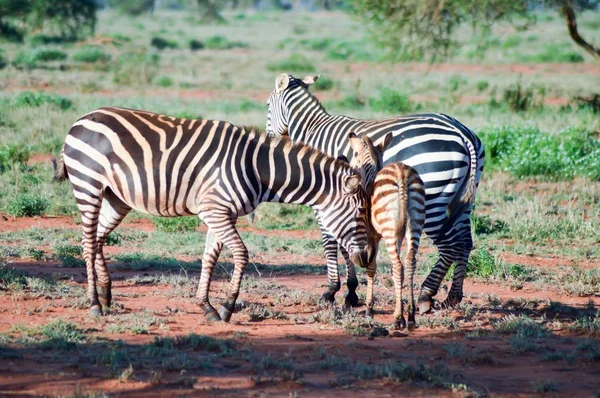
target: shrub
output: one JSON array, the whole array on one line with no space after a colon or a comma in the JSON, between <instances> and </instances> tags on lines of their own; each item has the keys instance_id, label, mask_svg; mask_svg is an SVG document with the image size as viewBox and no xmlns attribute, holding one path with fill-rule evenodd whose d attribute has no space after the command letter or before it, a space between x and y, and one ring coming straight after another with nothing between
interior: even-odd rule
<instances>
[{"instance_id":1,"label":"shrub","mask_svg":"<svg viewBox=\"0 0 600 398\"><path fill-rule=\"evenodd\" d=\"M5 145L0 148L0 173L1 173L9 169L13 165L22 165L26 163L30 156L30 149L28 146L20 145Z\"/></svg>"},{"instance_id":2,"label":"shrub","mask_svg":"<svg viewBox=\"0 0 600 398\"><path fill-rule=\"evenodd\" d=\"M141 15L141 14L152 11L154 7L154 0L129 0L125 1L117 0L107 0L107 4L111 7L115 8L121 13L133 16Z\"/></svg>"},{"instance_id":3,"label":"shrub","mask_svg":"<svg viewBox=\"0 0 600 398\"><path fill-rule=\"evenodd\" d=\"M271 71L285 71L302 73L306 73L315 72L316 70L315 66L304 56L300 54L291 54L287 59L277 62L270 63L267 68Z\"/></svg>"},{"instance_id":4,"label":"shrub","mask_svg":"<svg viewBox=\"0 0 600 398\"><path fill-rule=\"evenodd\" d=\"M412 109L412 105L408 96L409 95L402 94L392 89L384 88L380 93L378 98L373 98L369 99L369 105L372 110L389 113L399 113L408 112Z\"/></svg>"},{"instance_id":5,"label":"shrub","mask_svg":"<svg viewBox=\"0 0 600 398\"><path fill-rule=\"evenodd\" d=\"M160 50L162 50L166 48L173 49L177 49L178 47L177 43L176 42L172 40L168 40L161 37L156 36L151 39L151 41L150 45Z\"/></svg>"},{"instance_id":6,"label":"shrub","mask_svg":"<svg viewBox=\"0 0 600 398\"><path fill-rule=\"evenodd\" d=\"M233 42L229 41L226 37L218 35L210 37L206 40L204 44L207 49L218 49L222 50L236 48L247 48L249 44L242 42L236 42L238 41Z\"/></svg>"},{"instance_id":7,"label":"shrub","mask_svg":"<svg viewBox=\"0 0 600 398\"><path fill-rule=\"evenodd\" d=\"M507 107L514 112L524 112L533 109L539 109L543 108L545 95L545 90L544 86L534 85L527 87L522 86L520 82L516 83L503 90L503 96L501 100L494 98L490 101L490 107L497 108Z\"/></svg>"},{"instance_id":8,"label":"shrub","mask_svg":"<svg viewBox=\"0 0 600 398\"><path fill-rule=\"evenodd\" d=\"M49 201L41 196L21 193L17 195L17 197L10 200L7 205L7 212L15 217L30 217L43 215L49 206Z\"/></svg>"},{"instance_id":9,"label":"shrub","mask_svg":"<svg viewBox=\"0 0 600 398\"><path fill-rule=\"evenodd\" d=\"M497 260L492 255L488 250L481 248L473 251L469 258L467 269L467 275L471 275L478 276L484 278L488 278L497 275L499 269L499 265Z\"/></svg>"},{"instance_id":10,"label":"shrub","mask_svg":"<svg viewBox=\"0 0 600 398\"><path fill-rule=\"evenodd\" d=\"M84 46L73 55L73 60L77 62L90 63L102 62L106 62L111 59L111 55L106 53L100 48L92 46Z\"/></svg>"},{"instance_id":11,"label":"shrub","mask_svg":"<svg viewBox=\"0 0 600 398\"><path fill-rule=\"evenodd\" d=\"M198 217L153 217L152 222L155 226L157 230L165 232L176 232L193 231L200 225L200 221Z\"/></svg>"},{"instance_id":12,"label":"shrub","mask_svg":"<svg viewBox=\"0 0 600 398\"><path fill-rule=\"evenodd\" d=\"M157 75L159 67L160 55L153 53L125 53L120 56L117 61L113 77L113 81L118 84L127 85L144 85L150 83Z\"/></svg>"},{"instance_id":13,"label":"shrub","mask_svg":"<svg viewBox=\"0 0 600 398\"><path fill-rule=\"evenodd\" d=\"M580 63L585 61L584 57L578 52L569 49L571 45L567 44L545 44L542 52L531 55L523 55L520 60L524 62L541 63Z\"/></svg>"},{"instance_id":14,"label":"shrub","mask_svg":"<svg viewBox=\"0 0 600 398\"><path fill-rule=\"evenodd\" d=\"M478 133L486 149L486 170L502 170L520 178L535 176L544 176L553 179L571 179L577 176L584 176L596 181L600 179L600 142L594 137L593 133L571 129L567 130L555 135L544 133L535 128L515 128L509 126L482 131Z\"/></svg>"},{"instance_id":15,"label":"shrub","mask_svg":"<svg viewBox=\"0 0 600 398\"><path fill-rule=\"evenodd\" d=\"M174 83L172 78L168 76L161 76L156 80L156 84L161 87L169 87L173 85Z\"/></svg>"},{"instance_id":16,"label":"shrub","mask_svg":"<svg viewBox=\"0 0 600 398\"><path fill-rule=\"evenodd\" d=\"M481 92L487 90L487 89L489 86L489 82L485 80L481 80L476 83L477 90Z\"/></svg>"},{"instance_id":17,"label":"shrub","mask_svg":"<svg viewBox=\"0 0 600 398\"><path fill-rule=\"evenodd\" d=\"M24 68L31 69L39 67L41 63L48 62L65 60L67 58L67 54L61 50L40 48L35 50L27 51L21 51L18 53L13 61L14 67L20 67Z\"/></svg>"},{"instance_id":18,"label":"shrub","mask_svg":"<svg viewBox=\"0 0 600 398\"><path fill-rule=\"evenodd\" d=\"M47 104L54 106L62 110L67 110L71 108L73 104L72 101L65 97L55 94L51 94L44 92L33 92L25 91L20 93L15 97L14 101L15 107L38 107Z\"/></svg>"},{"instance_id":19,"label":"shrub","mask_svg":"<svg viewBox=\"0 0 600 398\"><path fill-rule=\"evenodd\" d=\"M323 91L328 90L334 87L334 82L335 81L330 78L322 76L317 81L312 87L317 91Z\"/></svg>"},{"instance_id":20,"label":"shrub","mask_svg":"<svg viewBox=\"0 0 600 398\"><path fill-rule=\"evenodd\" d=\"M484 235L491 234L499 232L504 232L508 231L508 227L506 223L500 220L491 220L491 218L487 216L479 216L473 213L471 220L473 230L476 235Z\"/></svg>"},{"instance_id":21,"label":"shrub","mask_svg":"<svg viewBox=\"0 0 600 398\"><path fill-rule=\"evenodd\" d=\"M190 49L193 51L195 51L200 50L204 48L204 44L201 41L193 39L194 40L190 40L189 45Z\"/></svg>"},{"instance_id":22,"label":"shrub","mask_svg":"<svg viewBox=\"0 0 600 398\"><path fill-rule=\"evenodd\" d=\"M333 60L341 60L346 61L350 60L357 61L373 61L376 57L364 49L364 44L361 42L340 42L335 46L328 51L326 55L327 58Z\"/></svg>"}]
</instances>

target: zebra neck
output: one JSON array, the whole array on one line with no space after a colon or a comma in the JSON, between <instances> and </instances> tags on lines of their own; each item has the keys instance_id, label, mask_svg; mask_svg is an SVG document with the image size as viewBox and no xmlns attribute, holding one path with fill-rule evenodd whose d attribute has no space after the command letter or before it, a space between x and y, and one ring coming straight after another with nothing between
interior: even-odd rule
<instances>
[{"instance_id":1,"label":"zebra neck","mask_svg":"<svg viewBox=\"0 0 600 398\"><path fill-rule=\"evenodd\" d=\"M317 209L325 205L342 186L341 180L345 170L335 159L326 156L305 145L293 145L289 140L285 142L262 149L255 163L257 167L257 173L260 177L262 188L262 194L261 201L307 205Z\"/></svg>"}]
</instances>

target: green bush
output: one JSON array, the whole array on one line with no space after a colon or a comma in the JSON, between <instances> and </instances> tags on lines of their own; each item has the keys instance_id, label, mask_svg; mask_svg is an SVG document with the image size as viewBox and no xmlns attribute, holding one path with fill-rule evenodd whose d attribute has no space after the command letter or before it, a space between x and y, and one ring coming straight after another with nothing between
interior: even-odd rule
<instances>
[{"instance_id":1,"label":"green bush","mask_svg":"<svg viewBox=\"0 0 600 398\"><path fill-rule=\"evenodd\" d=\"M384 88L380 93L378 98L369 98L369 105L372 110L381 112L397 114L411 111L413 107L411 103L408 95L402 94L392 89Z\"/></svg>"},{"instance_id":2,"label":"green bush","mask_svg":"<svg viewBox=\"0 0 600 398\"><path fill-rule=\"evenodd\" d=\"M491 99L489 104L491 108L507 108L514 112L525 112L531 110L538 110L543 108L545 95L546 92L544 86L534 85L528 87L522 86L520 82L519 82L504 89L502 99L498 100L494 97Z\"/></svg>"},{"instance_id":3,"label":"green bush","mask_svg":"<svg viewBox=\"0 0 600 398\"><path fill-rule=\"evenodd\" d=\"M486 170L502 170L520 178L526 177L543 176L552 179L571 179L577 176L584 176L596 181L600 180L600 142L592 133L573 129L569 129L556 135L544 133L533 127L518 128L506 126L479 132L479 137L483 140L486 152Z\"/></svg>"},{"instance_id":4,"label":"green bush","mask_svg":"<svg viewBox=\"0 0 600 398\"><path fill-rule=\"evenodd\" d=\"M502 48L505 49L511 49L519 46L521 42L521 38L517 35L513 35L506 39L502 44Z\"/></svg>"},{"instance_id":5,"label":"green bush","mask_svg":"<svg viewBox=\"0 0 600 398\"><path fill-rule=\"evenodd\" d=\"M44 92L35 92L24 91L17 95L14 100L14 105L17 107L38 107L47 104L54 106L62 110L67 110L71 108L73 104L71 100L57 94L51 94Z\"/></svg>"},{"instance_id":6,"label":"green bush","mask_svg":"<svg viewBox=\"0 0 600 398\"><path fill-rule=\"evenodd\" d=\"M49 206L50 204L48 200L40 196L36 195L21 193L14 198L8 201L6 212L15 217L30 217L43 215Z\"/></svg>"},{"instance_id":7,"label":"green bush","mask_svg":"<svg viewBox=\"0 0 600 398\"><path fill-rule=\"evenodd\" d=\"M299 44L306 49L316 51L324 51L331 47L333 43L331 38L319 38L317 39L304 39L299 41Z\"/></svg>"},{"instance_id":8,"label":"green bush","mask_svg":"<svg viewBox=\"0 0 600 398\"><path fill-rule=\"evenodd\" d=\"M164 76L160 76L156 81L156 84L161 87L171 87L174 83L173 79L171 77L162 75Z\"/></svg>"},{"instance_id":9,"label":"green bush","mask_svg":"<svg viewBox=\"0 0 600 398\"><path fill-rule=\"evenodd\" d=\"M14 165L22 165L26 163L30 156L30 148L25 145L5 145L0 148L0 173L1 173L9 169Z\"/></svg>"},{"instance_id":10,"label":"green bush","mask_svg":"<svg viewBox=\"0 0 600 398\"><path fill-rule=\"evenodd\" d=\"M152 222L155 226L157 230L165 232L176 232L193 231L200 225L200 221L198 217L191 216L193 217L156 217L152 218Z\"/></svg>"},{"instance_id":11,"label":"green bush","mask_svg":"<svg viewBox=\"0 0 600 398\"><path fill-rule=\"evenodd\" d=\"M334 87L335 83L333 79L323 76L321 76L312 87L317 91L323 91L332 89Z\"/></svg>"},{"instance_id":12,"label":"green bush","mask_svg":"<svg viewBox=\"0 0 600 398\"><path fill-rule=\"evenodd\" d=\"M223 50L235 48L247 48L248 44L243 42L229 41L226 37L218 35L213 36L206 39L204 44L207 49L216 49Z\"/></svg>"},{"instance_id":13,"label":"green bush","mask_svg":"<svg viewBox=\"0 0 600 398\"><path fill-rule=\"evenodd\" d=\"M152 11L154 7L154 0L129 0L125 1L119 0L107 0L107 6L115 8L120 12L127 15L135 16Z\"/></svg>"},{"instance_id":14,"label":"green bush","mask_svg":"<svg viewBox=\"0 0 600 398\"><path fill-rule=\"evenodd\" d=\"M177 49L178 47L178 43L173 40L168 40L158 36L156 36L151 39L151 41L150 45L160 50L167 49L165 48L173 49Z\"/></svg>"},{"instance_id":15,"label":"green bush","mask_svg":"<svg viewBox=\"0 0 600 398\"><path fill-rule=\"evenodd\" d=\"M484 278L489 278L498 274L499 270L499 265L497 261L488 250L482 248L472 251L468 261L467 272L467 276L478 276Z\"/></svg>"},{"instance_id":16,"label":"green bush","mask_svg":"<svg viewBox=\"0 0 600 398\"><path fill-rule=\"evenodd\" d=\"M476 84L476 86L479 92L481 92L487 90L489 86L489 82L485 80L479 80Z\"/></svg>"},{"instance_id":17,"label":"green bush","mask_svg":"<svg viewBox=\"0 0 600 398\"><path fill-rule=\"evenodd\" d=\"M267 68L271 71L280 72L287 71L293 73L306 73L315 72L316 70L315 66L303 55L299 54L291 54L287 59L277 62L270 63Z\"/></svg>"},{"instance_id":18,"label":"green bush","mask_svg":"<svg viewBox=\"0 0 600 398\"><path fill-rule=\"evenodd\" d=\"M106 62L111 59L111 55L106 53L100 48L93 46L85 46L72 55L73 60L77 62L90 63L102 62Z\"/></svg>"},{"instance_id":19,"label":"green bush","mask_svg":"<svg viewBox=\"0 0 600 398\"><path fill-rule=\"evenodd\" d=\"M17 67L31 69L39 67L41 63L66 60L68 55L62 51L54 49L39 48L29 51L19 51L12 63Z\"/></svg>"},{"instance_id":20,"label":"green bush","mask_svg":"<svg viewBox=\"0 0 600 398\"><path fill-rule=\"evenodd\" d=\"M120 56L116 63L113 76L113 81L118 84L135 86L136 85L144 85L153 81L157 74L159 69L160 55L153 53L125 53Z\"/></svg>"},{"instance_id":21,"label":"green bush","mask_svg":"<svg viewBox=\"0 0 600 398\"><path fill-rule=\"evenodd\" d=\"M520 61L536 63L580 63L585 61L584 57L578 52L569 49L571 45L567 44L554 44L545 44L543 47L543 51L539 53L531 55L522 55Z\"/></svg>"},{"instance_id":22,"label":"green bush","mask_svg":"<svg viewBox=\"0 0 600 398\"><path fill-rule=\"evenodd\" d=\"M203 49L205 47L203 43L201 41L194 39L193 39L189 41L189 48L193 51L195 51Z\"/></svg>"}]
</instances>

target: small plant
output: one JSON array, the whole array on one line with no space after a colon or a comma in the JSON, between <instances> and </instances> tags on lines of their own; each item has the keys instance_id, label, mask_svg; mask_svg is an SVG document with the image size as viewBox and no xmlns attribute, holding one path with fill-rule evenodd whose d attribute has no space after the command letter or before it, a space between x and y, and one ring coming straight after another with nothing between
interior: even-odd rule
<instances>
[{"instance_id":1,"label":"small plant","mask_svg":"<svg viewBox=\"0 0 600 398\"><path fill-rule=\"evenodd\" d=\"M408 112L413 108L408 95L403 94L391 89L385 88L380 92L379 97L369 99L369 105L372 110L377 111L394 114Z\"/></svg>"},{"instance_id":2,"label":"small plant","mask_svg":"<svg viewBox=\"0 0 600 398\"><path fill-rule=\"evenodd\" d=\"M495 329L502 332L515 334L516 336L525 338L534 339L540 338L548 336L549 332L543 325L524 315L520 316L509 315L504 317L493 325Z\"/></svg>"},{"instance_id":3,"label":"small plant","mask_svg":"<svg viewBox=\"0 0 600 398\"><path fill-rule=\"evenodd\" d=\"M144 85L149 83L154 79L158 72L159 68L160 56L154 53L128 53L120 55L116 63L113 77L113 81L118 84L125 85Z\"/></svg>"},{"instance_id":4,"label":"small plant","mask_svg":"<svg viewBox=\"0 0 600 398\"><path fill-rule=\"evenodd\" d=\"M156 84L161 87L171 87L174 83L172 78L168 76L162 75L164 76L160 76L156 81Z\"/></svg>"},{"instance_id":5,"label":"small plant","mask_svg":"<svg viewBox=\"0 0 600 398\"><path fill-rule=\"evenodd\" d=\"M177 49L178 47L177 42L176 42L172 40L168 40L158 36L156 36L151 39L151 41L150 45L155 48L159 50L163 50L167 48L172 49Z\"/></svg>"},{"instance_id":6,"label":"small plant","mask_svg":"<svg viewBox=\"0 0 600 398\"><path fill-rule=\"evenodd\" d=\"M101 48L93 46L84 46L73 55L73 60L77 62L88 63L107 62L111 59L111 55L104 52Z\"/></svg>"},{"instance_id":7,"label":"small plant","mask_svg":"<svg viewBox=\"0 0 600 398\"><path fill-rule=\"evenodd\" d=\"M190 50L195 51L197 51L202 49L205 47L203 43L201 41L194 39L193 39L189 41L189 46Z\"/></svg>"},{"instance_id":8,"label":"small plant","mask_svg":"<svg viewBox=\"0 0 600 398\"><path fill-rule=\"evenodd\" d=\"M543 108L545 95L546 92L544 86L534 85L527 87L523 86L519 80L516 84L510 86L503 90L503 96L501 100L494 98L490 101L490 107L495 108L507 107L514 112L525 112L531 110L538 110Z\"/></svg>"},{"instance_id":9,"label":"small plant","mask_svg":"<svg viewBox=\"0 0 600 398\"><path fill-rule=\"evenodd\" d=\"M312 87L317 91L324 91L329 90L333 88L335 83L334 80L325 76L321 76L317 81Z\"/></svg>"},{"instance_id":10,"label":"small plant","mask_svg":"<svg viewBox=\"0 0 600 398\"><path fill-rule=\"evenodd\" d=\"M303 55L299 54L292 54L286 59L278 62L270 63L267 67L268 70L278 72L282 72L287 71L291 73L306 73L315 72L316 70L315 66Z\"/></svg>"},{"instance_id":11,"label":"small plant","mask_svg":"<svg viewBox=\"0 0 600 398\"><path fill-rule=\"evenodd\" d=\"M7 145L0 147L0 174L10 169L14 165L18 166L22 166L26 163L30 156L30 147L23 145Z\"/></svg>"},{"instance_id":12,"label":"small plant","mask_svg":"<svg viewBox=\"0 0 600 398\"><path fill-rule=\"evenodd\" d=\"M541 381L532 381L532 385L535 391L536 392L540 393L558 391L558 386L556 383L549 379Z\"/></svg>"},{"instance_id":13,"label":"small plant","mask_svg":"<svg viewBox=\"0 0 600 398\"><path fill-rule=\"evenodd\" d=\"M23 91L16 96L14 100L15 107L38 107L47 104L54 106L62 110L67 110L71 108L73 104L71 100L65 97L55 94L51 94L44 92L37 92Z\"/></svg>"},{"instance_id":14,"label":"small plant","mask_svg":"<svg viewBox=\"0 0 600 398\"><path fill-rule=\"evenodd\" d=\"M207 49L225 50L229 49L238 48L247 48L248 44L243 42L233 41L229 41L226 37L218 35L214 35L216 36L212 36L205 40L204 44Z\"/></svg>"},{"instance_id":15,"label":"small plant","mask_svg":"<svg viewBox=\"0 0 600 398\"><path fill-rule=\"evenodd\" d=\"M335 46L330 46L330 48L326 54L326 58L331 60L350 61L371 61L376 60L377 57L365 50L363 42L343 42L345 41L337 43Z\"/></svg>"},{"instance_id":16,"label":"small plant","mask_svg":"<svg viewBox=\"0 0 600 398\"><path fill-rule=\"evenodd\" d=\"M200 225L200 221L198 217L190 216L192 217L156 217L152 218L152 222L159 231L168 232L174 232L193 231Z\"/></svg>"},{"instance_id":17,"label":"small plant","mask_svg":"<svg viewBox=\"0 0 600 398\"><path fill-rule=\"evenodd\" d=\"M7 212L14 217L29 217L40 216L44 214L50 204L47 199L37 195L23 193L19 193L17 197L10 200L7 205Z\"/></svg>"},{"instance_id":18,"label":"small plant","mask_svg":"<svg viewBox=\"0 0 600 398\"><path fill-rule=\"evenodd\" d=\"M67 60L67 54L61 50L42 48L29 51L21 51L18 53L13 61L14 66L18 68L33 69L39 67L43 63L55 61Z\"/></svg>"},{"instance_id":19,"label":"small plant","mask_svg":"<svg viewBox=\"0 0 600 398\"><path fill-rule=\"evenodd\" d=\"M479 80L476 84L477 90L480 92L482 92L488 89L489 85L489 82L485 80Z\"/></svg>"}]
</instances>

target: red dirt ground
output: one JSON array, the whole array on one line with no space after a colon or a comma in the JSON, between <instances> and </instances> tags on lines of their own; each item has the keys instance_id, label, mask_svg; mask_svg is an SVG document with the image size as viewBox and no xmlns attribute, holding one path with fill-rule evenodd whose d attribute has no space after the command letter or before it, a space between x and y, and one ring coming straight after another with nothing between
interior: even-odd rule
<instances>
[{"instance_id":1,"label":"red dirt ground","mask_svg":"<svg viewBox=\"0 0 600 398\"><path fill-rule=\"evenodd\" d=\"M542 357L549 352L562 351L575 352L576 345L589 338L598 340L599 336L574 334L553 320L570 321L568 316L546 312L544 301L557 301L574 312L600 305L600 296L578 297L561 294L551 286L541 292L526 282L521 290L513 291L507 286L466 281L464 302L473 306L475 316L469 320L462 311L440 311L419 317L430 320L431 327L422 326L412 333L403 333L398 337L356 337L346 334L341 326L308 320L320 307L301 302L286 306L277 303L277 291L265 294L244 288L239 299L247 303L258 303L286 314L289 319L268 319L252 323L244 311L233 314L232 323L206 323L193 299L173 286L131 282L128 278L136 274L153 275L158 271L113 271L115 308L118 316L137 315L149 310L167 326L151 326L147 334L136 334L131 331L110 333L111 317L89 318L87 309L73 307L68 298L55 298L31 294L11 294L0 292L0 333L18 334L12 328L17 324L29 326L43 325L56 318L72 322L98 341L121 341L128 347L152 343L156 337L172 337L195 333L223 339L236 339L236 346L253 352L256 358L273 358L291 362L301 378L291 381L278 370L259 371L257 366L261 360L249 361L237 356L212 359L216 370L170 371L163 367L158 381L152 381L147 369L139 368L137 358L132 359L133 377L122 381L105 366L79 362L84 353L101 350L101 346L85 342L67 353L31 349L25 345L15 347L21 358L4 357L0 352L0 395L21 396L39 395L60 396L102 391L119 396L296 396L432 396L472 396L472 392L455 389L436 389L423 382L394 382L386 379L360 380L353 375L354 363L378 365L391 361L413 364L421 362L432 368L441 363L448 366L455 384L464 384L479 394L498 396L532 396L541 382L551 380L561 396L592 396L600 390L600 367L597 362L576 361L571 363L542 361ZM523 314L537 318L545 313L546 324L554 336L536 341L542 352L515 353L510 350L509 336L492 334L467 339L468 332L478 329L491 330L493 322L508 314ZM38 262L17 260L8 265L31 276L42 278L60 278L72 285L85 286L85 270L76 268L61 268L54 262ZM261 276L261 281L320 296L324 289L325 275L283 275ZM77 227L72 219L67 217L16 219L0 215L0 231L4 232L30 228ZM290 255L273 257L266 253L251 253L251 261L270 265L304 264L322 265L321 257ZM449 356L444 349L450 343L461 343L468 351L490 354L482 359ZM318 239L317 231L268 232L242 227L245 231L302 238ZM551 267L561 260L519 256L515 256L514 262ZM228 278L220 278L212 287L212 302L217 305L224 296ZM376 320L389 325L392 320L392 307L379 302ZM508 302L517 298L542 302L517 310L509 309ZM332 355L341 358L349 367L324 366L322 359ZM150 231L154 226L146 220L126 223L127 227ZM505 305L493 308L487 301L487 295L497 296ZM391 294L391 289L377 286L376 295ZM455 326L442 326L444 319L454 321ZM111 247L107 254L114 254L120 248ZM344 297L340 291L338 304ZM250 265L246 273L254 272Z\"/></svg>"}]
</instances>

